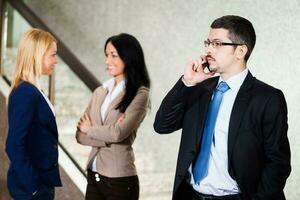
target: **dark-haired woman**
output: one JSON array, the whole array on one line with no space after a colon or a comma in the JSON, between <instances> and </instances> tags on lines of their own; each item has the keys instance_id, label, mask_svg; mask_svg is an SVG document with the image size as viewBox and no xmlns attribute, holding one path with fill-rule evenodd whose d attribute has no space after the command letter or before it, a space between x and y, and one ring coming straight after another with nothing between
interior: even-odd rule
<instances>
[{"instance_id":1,"label":"dark-haired woman","mask_svg":"<svg viewBox=\"0 0 300 200\"><path fill-rule=\"evenodd\" d=\"M91 100L83 116L81 117L77 127L76 139L80 144L92 147L87 166L88 172L88 183L86 193L86 200L137 200L139 197L139 183L134 160L134 155L132 145L135 139L138 128L145 116L149 103L149 94L150 82L144 59L144 55L141 46L135 37L124 33L108 38L104 47L107 69L109 73L113 78L103 83L103 85L95 90Z\"/></svg>"}]
</instances>

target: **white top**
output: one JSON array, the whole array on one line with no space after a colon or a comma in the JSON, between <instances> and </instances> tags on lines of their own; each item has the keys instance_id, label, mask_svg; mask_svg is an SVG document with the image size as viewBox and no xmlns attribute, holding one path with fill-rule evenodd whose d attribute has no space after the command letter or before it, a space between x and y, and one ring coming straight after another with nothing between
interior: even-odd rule
<instances>
[{"instance_id":1,"label":"white top","mask_svg":"<svg viewBox=\"0 0 300 200\"><path fill-rule=\"evenodd\" d=\"M55 111L54 107L47 96L45 95L41 88L40 83L38 78L35 83L37 84L35 84L38 89L46 101L52 112L55 117Z\"/></svg>"},{"instance_id":2,"label":"white top","mask_svg":"<svg viewBox=\"0 0 300 200\"><path fill-rule=\"evenodd\" d=\"M125 80L120 81L116 86L114 89L115 81L114 79L111 79L103 83L103 87L108 90L108 93L101 107L101 117L102 121L104 121L106 112L110 104L125 88Z\"/></svg>"},{"instance_id":3,"label":"white top","mask_svg":"<svg viewBox=\"0 0 300 200\"><path fill-rule=\"evenodd\" d=\"M192 173L192 163L190 166L189 171L191 175L191 179L190 183L196 191L205 194L219 196L241 193L236 181L232 179L228 172L228 136L229 122L231 115L231 113L235 99L240 88L248 73L247 67L246 69L225 81L220 77L219 82L223 81L227 83L230 89L223 94L223 98L219 110L214 131L214 138L215 143L211 147L208 169L208 173L206 177L202 179L199 183L195 184Z\"/></svg>"},{"instance_id":4,"label":"white top","mask_svg":"<svg viewBox=\"0 0 300 200\"><path fill-rule=\"evenodd\" d=\"M103 83L103 87L108 90L108 94L106 96L104 101L102 105L101 104L100 114L102 121L104 121L106 114L106 112L110 104L125 88L125 80L120 81L114 88L115 82L115 81L113 78ZM96 156L95 158L92 165L92 171L97 172L96 165Z\"/></svg>"}]
</instances>

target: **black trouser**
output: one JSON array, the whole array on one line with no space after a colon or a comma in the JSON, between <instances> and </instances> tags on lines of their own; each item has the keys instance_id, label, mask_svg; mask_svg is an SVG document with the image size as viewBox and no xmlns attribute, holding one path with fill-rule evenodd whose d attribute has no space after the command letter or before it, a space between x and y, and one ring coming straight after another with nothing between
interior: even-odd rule
<instances>
[{"instance_id":1,"label":"black trouser","mask_svg":"<svg viewBox=\"0 0 300 200\"><path fill-rule=\"evenodd\" d=\"M86 193L86 200L138 200L139 198L139 183L138 176L134 176L115 178L111 178L103 176L90 170L88 170L88 183Z\"/></svg>"}]
</instances>

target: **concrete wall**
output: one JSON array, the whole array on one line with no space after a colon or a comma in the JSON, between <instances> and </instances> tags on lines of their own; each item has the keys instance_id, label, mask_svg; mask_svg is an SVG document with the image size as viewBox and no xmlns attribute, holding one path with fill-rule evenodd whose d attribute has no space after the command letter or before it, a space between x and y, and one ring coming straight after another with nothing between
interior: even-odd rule
<instances>
[{"instance_id":1,"label":"concrete wall","mask_svg":"<svg viewBox=\"0 0 300 200\"><path fill-rule=\"evenodd\" d=\"M59 37L70 47L83 63L87 65L95 74L102 81L108 78L105 72L103 49L104 42L109 36L123 32L127 32L136 36L143 46L152 81L152 112L147 118L142 130L144 134L152 134L156 145L153 149L160 154L158 158L164 163L156 168L159 172L165 165L175 166L171 169L175 170L177 149L175 148L172 154L167 155L159 151L159 147L166 144L170 140L174 141L174 146L178 145L179 133L167 137L155 135L152 126L154 115L163 97L183 72L187 62L198 57L203 51L203 40L207 38L209 24L217 17L228 14L235 14L243 16L252 21L257 33L257 43L248 65L252 73L258 78L283 90L287 100L289 112L289 135L292 152L292 164L293 170L286 187L287 199L296 200L300 195L297 184L300 180L300 158L298 154L300 137L297 133L300 129L298 121L300 117L300 107L298 101L300 97L300 86L298 79L300 72L300 56L299 52L300 46L300 2L295 0L284 1L260 0L246 0L242 1L234 0L218 0L214 1L204 0L171 0L167 1L157 0L148 1L134 0L117 0L105 1L91 0L87 1L59 0L44 1L34 0L28 0L29 4L44 21L58 33ZM172 158L167 164L163 161L167 156Z\"/></svg>"}]
</instances>

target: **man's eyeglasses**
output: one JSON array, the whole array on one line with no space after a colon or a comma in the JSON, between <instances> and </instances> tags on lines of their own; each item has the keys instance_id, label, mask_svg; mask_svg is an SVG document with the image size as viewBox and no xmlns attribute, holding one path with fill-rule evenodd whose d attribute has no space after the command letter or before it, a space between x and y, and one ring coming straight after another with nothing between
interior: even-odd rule
<instances>
[{"instance_id":1,"label":"man's eyeglasses","mask_svg":"<svg viewBox=\"0 0 300 200\"><path fill-rule=\"evenodd\" d=\"M210 44L213 48L218 48L222 46L234 46L243 45L245 44L237 43L229 43L216 40L212 41L206 40L204 42L204 46L207 47L209 47Z\"/></svg>"}]
</instances>

